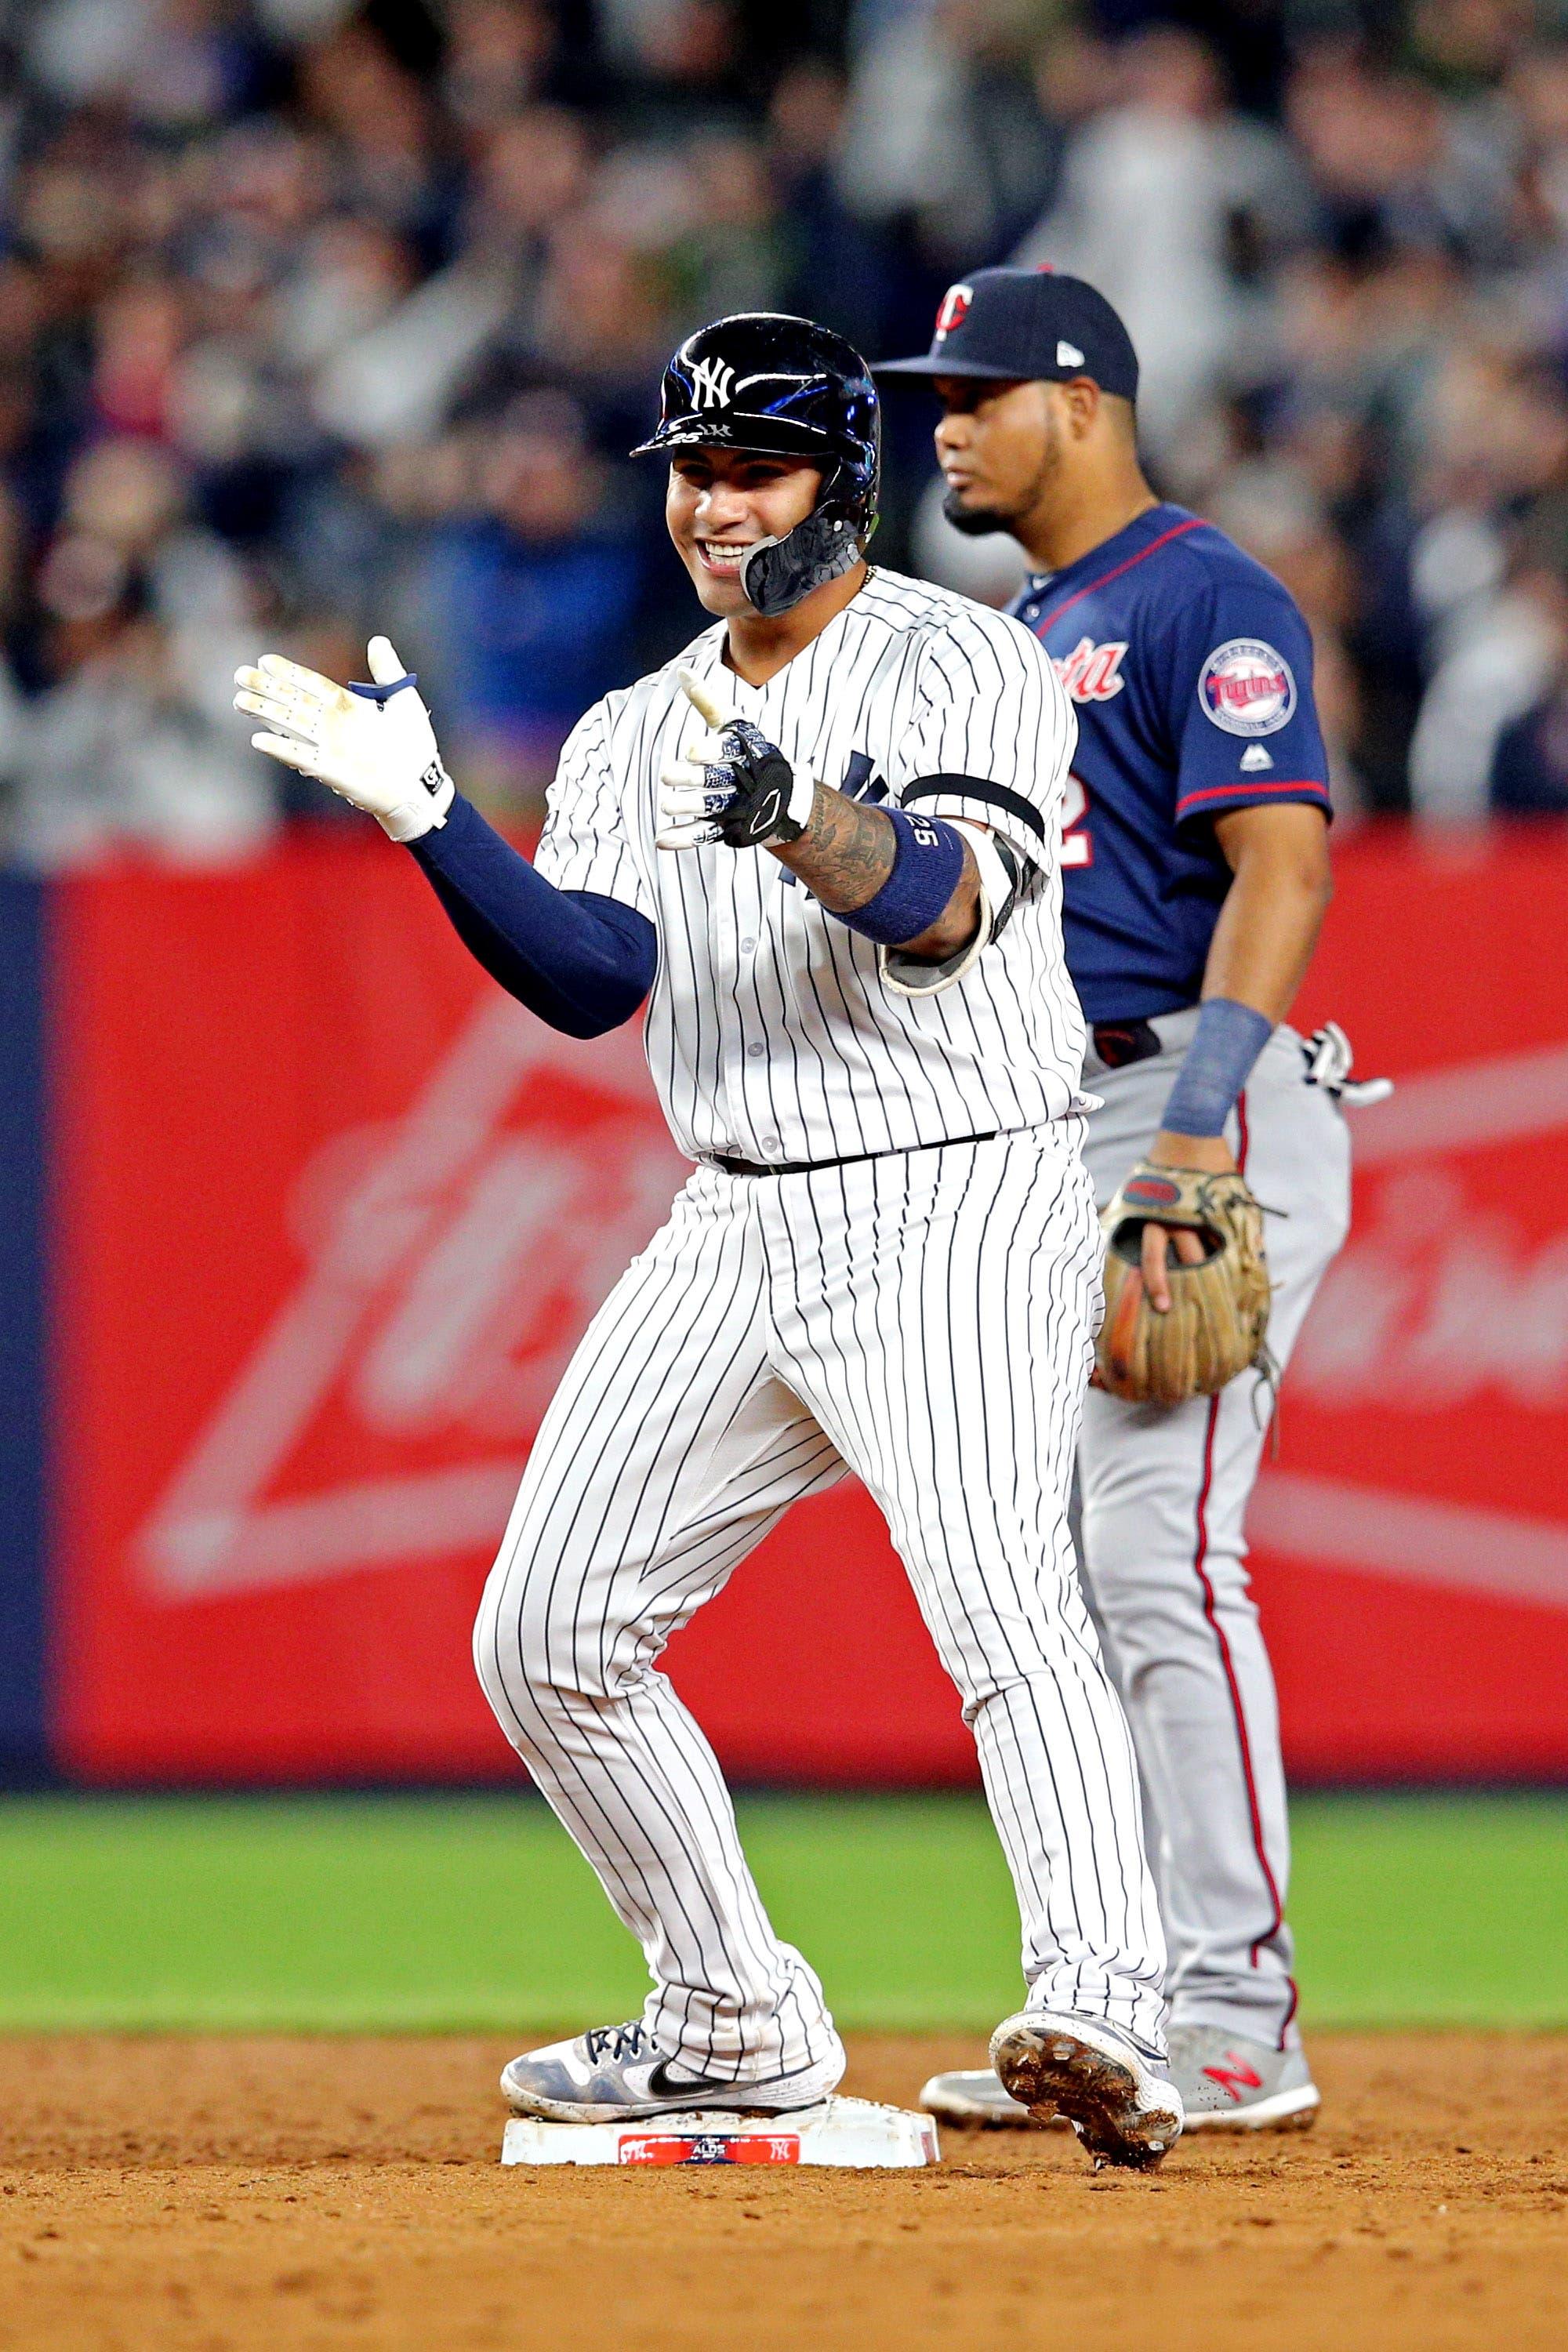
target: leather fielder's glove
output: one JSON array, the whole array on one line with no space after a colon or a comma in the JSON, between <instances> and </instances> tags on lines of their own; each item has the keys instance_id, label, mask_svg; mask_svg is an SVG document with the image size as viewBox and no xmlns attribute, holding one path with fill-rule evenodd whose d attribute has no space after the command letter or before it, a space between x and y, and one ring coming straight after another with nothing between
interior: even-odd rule
<instances>
[{"instance_id":1,"label":"leather fielder's glove","mask_svg":"<svg viewBox=\"0 0 1568 2352\"><path fill-rule=\"evenodd\" d=\"M1263 1249L1262 1212L1241 1174L1189 1171L1144 1160L1133 1170L1101 1216L1107 1244L1104 1276L1105 1314L1095 1352L1099 1384L1124 1400L1173 1406L1199 1394L1214 1394L1248 1366L1270 1372L1266 1339L1271 1290ZM1142 1233L1148 1223L1194 1231L1202 1236L1209 1254L1198 1266L1168 1265L1171 1307L1156 1313L1146 1297L1141 1267Z\"/></svg>"},{"instance_id":2,"label":"leather fielder's glove","mask_svg":"<svg viewBox=\"0 0 1568 2352\"><path fill-rule=\"evenodd\" d=\"M407 844L445 821L455 789L442 764L427 710L389 640L381 635L369 641L368 660L374 683L342 686L282 656L264 655L258 667L237 671L236 709L266 723L251 739L255 748L298 772L316 779L377 820L392 839Z\"/></svg>"},{"instance_id":3,"label":"leather fielder's glove","mask_svg":"<svg viewBox=\"0 0 1568 2352\"><path fill-rule=\"evenodd\" d=\"M810 777L797 776L787 758L750 723L730 711L690 672L679 672L680 686L711 731L683 758L672 762L660 772L656 841L661 849L681 849L719 843L739 849L788 843L801 837L811 814L816 787Z\"/></svg>"}]
</instances>

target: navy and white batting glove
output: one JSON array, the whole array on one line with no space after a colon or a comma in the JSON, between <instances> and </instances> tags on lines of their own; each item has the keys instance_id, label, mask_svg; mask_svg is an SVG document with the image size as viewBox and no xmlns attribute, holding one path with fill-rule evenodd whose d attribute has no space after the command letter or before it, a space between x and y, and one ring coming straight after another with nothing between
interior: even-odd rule
<instances>
[{"instance_id":1,"label":"navy and white batting glove","mask_svg":"<svg viewBox=\"0 0 1568 2352\"><path fill-rule=\"evenodd\" d=\"M808 776L797 776L787 758L750 723L724 708L693 675L682 670L679 683L710 730L684 755L665 767L659 777L656 839L660 849L682 849L721 843L738 849L788 843L802 836L813 811L816 785Z\"/></svg>"},{"instance_id":2,"label":"navy and white batting glove","mask_svg":"<svg viewBox=\"0 0 1568 2352\"><path fill-rule=\"evenodd\" d=\"M374 816L393 840L410 843L446 821L456 790L441 761L428 711L388 639L377 635L366 649L373 683L342 686L279 655L264 655L258 667L237 670L235 709L266 723L251 739L254 748L301 774L317 779L357 807Z\"/></svg>"}]
</instances>

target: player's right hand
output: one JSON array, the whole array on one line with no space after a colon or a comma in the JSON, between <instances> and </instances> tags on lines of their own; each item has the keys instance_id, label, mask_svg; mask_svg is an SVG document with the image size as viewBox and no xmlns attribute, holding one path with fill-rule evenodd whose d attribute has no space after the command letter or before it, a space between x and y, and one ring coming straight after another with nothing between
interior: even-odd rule
<instances>
[{"instance_id":1,"label":"player's right hand","mask_svg":"<svg viewBox=\"0 0 1568 2352\"><path fill-rule=\"evenodd\" d=\"M235 708L266 723L251 739L254 748L304 775L314 777L357 807L374 815L394 840L409 843L444 822L456 791L442 764L428 712L388 639L378 635L366 649L373 684L341 686L280 655L263 655L258 667L237 670Z\"/></svg>"}]
</instances>

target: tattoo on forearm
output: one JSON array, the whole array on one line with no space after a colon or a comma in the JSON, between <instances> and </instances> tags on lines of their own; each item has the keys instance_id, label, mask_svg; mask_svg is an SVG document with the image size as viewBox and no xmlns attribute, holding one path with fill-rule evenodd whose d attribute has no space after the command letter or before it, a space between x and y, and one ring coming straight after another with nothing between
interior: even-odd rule
<instances>
[{"instance_id":1,"label":"tattoo on forearm","mask_svg":"<svg viewBox=\"0 0 1568 2352\"><path fill-rule=\"evenodd\" d=\"M879 809L861 804L818 782L807 830L795 842L774 847L773 854L805 882L824 905L836 913L852 912L868 904L887 880L893 867L897 837L891 822Z\"/></svg>"}]
</instances>

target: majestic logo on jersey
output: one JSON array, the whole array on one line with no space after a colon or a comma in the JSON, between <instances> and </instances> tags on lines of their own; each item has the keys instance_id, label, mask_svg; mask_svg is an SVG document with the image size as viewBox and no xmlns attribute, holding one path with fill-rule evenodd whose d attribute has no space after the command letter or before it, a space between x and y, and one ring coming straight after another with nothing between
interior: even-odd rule
<instances>
[{"instance_id":1,"label":"majestic logo on jersey","mask_svg":"<svg viewBox=\"0 0 1568 2352\"><path fill-rule=\"evenodd\" d=\"M1205 664L1198 685L1199 698L1209 719L1225 731L1242 737L1261 737L1286 726L1296 708L1297 691L1293 674L1283 657L1265 641L1232 640L1214 650Z\"/></svg>"},{"instance_id":2,"label":"majestic logo on jersey","mask_svg":"<svg viewBox=\"0 0 1568 2352\"><path fill-rule=\"evenodd\" d=\"M726 405L730 400L734 381L734 370L729 363L716 357L708 357L693 362L691 369L692 394L695 404L699 409Z\"/></svg>"},{"instance_id":3,"label":"majestic logo on jersey","mask_svg":"<svg viewBox=\"0 0 1568 2352\"><path fill-rule=\"evenodd\" d=\"M940 341L961 324L972 305L973 290L968 284L959 283L949 289L938 310L935 329L935 340Z\"/></svg>"},{"instance_id":4,"label":"majestic logo on jersey","mask_svg":"<svg viewBox=\"0 0 1568 2352\"><path fill-rule=\"evenodd\" d=\"M1252 742L1242 754L1239 762L1240 771L1245 773L1256 772L1273 769L1273 760L1260 742Z\"/></svg>"},{"instance_id":5,"label":"majestic logo on jersey","mask_svg":"<svg viewBox=\"0 0 1568 2352\"><path fill-rule=\"evenodd\" d=\"M1086 635L1073 651L1061 658L1053 657L1053 664L1067 692L1075 703L1106 702L1121 691L1125 683L1120 669L1128 649L1128 640L1098 645Z\"/></svg>"}]
</instances>

